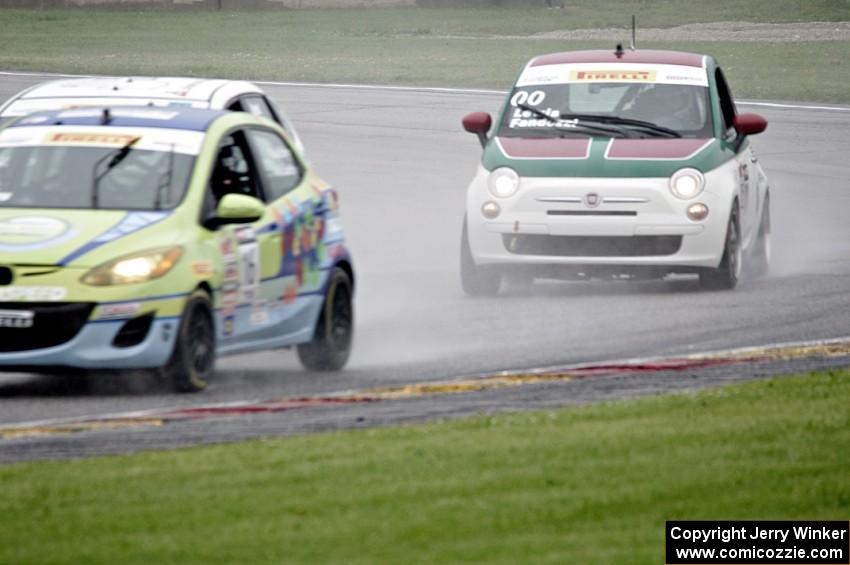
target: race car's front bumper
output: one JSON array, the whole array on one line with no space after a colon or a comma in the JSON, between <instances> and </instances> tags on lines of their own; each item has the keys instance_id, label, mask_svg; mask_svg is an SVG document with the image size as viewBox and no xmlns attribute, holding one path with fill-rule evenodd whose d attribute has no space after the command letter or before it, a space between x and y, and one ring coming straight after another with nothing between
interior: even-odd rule
<instances>
[{"instance_id":1,"label":"race car's front bumper","mask_svg":"<svg viewBox=\"0 0 850 565\"><path fill-rule=\"evenodd\" d=\"M670 194L667 178L523 178L517 194L509 198L494 198L487 189L487 171L480 169L469 191L467 201L467 225L470 250L476 264L534 268L544 266L549 270L623 272L650 270L657 273L696 272L704 268L717 268L722 257L732 199L722 191L706 190L691 200L681 200ZM692 221L687 214L688 207L698 202L707 205L710 214L702 221ZM496 218L486 218L481 208L488 202L495 202L501 211ZM710 172L706 176L707 186L711 186Z\"/></svg>"},{"instance_id":2,"label":"race car's front bumper","mask_svg":"<svg viewBox=\"0 0 850 565\"><path fill-rule=\"evenodd\" d=\"M0 371L31 370L46 367L67 367L85 369L137 369L161 367L166 363L173 350L180 321L178 317L156 317L150 314L128 319L104 320L73 320L74 316L84 316L92 307L73 308L76 304L38 305L35 316L35 324L30 328L2 328L4 343L0 344ZM48 313L49 307L62 308L68 306L62 320ZM21 311L32 311L32 304L20 303Z\"/></svg>"}]
</instances>

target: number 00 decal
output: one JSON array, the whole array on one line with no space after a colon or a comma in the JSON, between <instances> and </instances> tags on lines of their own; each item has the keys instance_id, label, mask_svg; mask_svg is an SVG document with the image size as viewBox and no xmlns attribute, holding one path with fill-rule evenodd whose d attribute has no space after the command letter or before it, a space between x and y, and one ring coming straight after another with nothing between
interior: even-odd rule
<instances>
[{"instance_id":1,"label":"number 00 decal","mask_svg":"<svg viewBox=\"0 0 850 565\"><path fill-rule=\"evenodd\" d=\"M523 91L519 91L515 93L511 99L511 105L515 107L520 105L520 104L532 106L538 106L545 100L546 94L543 90L537 90L530 93Z\"/></svg>"}]
</instances>

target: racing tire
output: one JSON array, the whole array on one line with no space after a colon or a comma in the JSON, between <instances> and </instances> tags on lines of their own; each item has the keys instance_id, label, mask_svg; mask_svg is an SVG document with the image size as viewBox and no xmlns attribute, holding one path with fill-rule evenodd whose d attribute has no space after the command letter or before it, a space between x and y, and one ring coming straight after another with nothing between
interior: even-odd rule
<instances>
[{"instance_id":1,"label":"racing tire","mask_svg":"<svg viewBox=\"0 0 850 565\"><path fill-rule=\"evenodd\" d=\"M705 270L699 274L699 282L702 289L707 290L730 290L736 287L741 274L743 254L741 246L739 214L737 202L734 202L727 226L725 243L722 257L718 268Z\"/></svg>"},{"instance_id":2,"label":"racing tire","mask_svg":"<svg viewBox=\"0 0 850 565\"><path fill-rule=\"evenodd\" d=\"M768 275L771 255L771 249L770 198L768 193L765 198L757 239L748 268L751 275L757 277L762 277Z\"/></svg>"},{"instance_id":3,"label":"racing tire","mask_svg":"<svg viewBox=\"0 0 850 565\"><path fill-rule=\"evenodd\" d=\"M472 256L469 243L467 223L464 218L460 250L460 263L461 285L464 293L470 296L496 296L501 288L502 275L499 271L491 267L481 267L476 265Z\"/></svg>"},{"instance_id":4,"label":"racing tire","mask_svg":"<svg viewBox=\"0 0 850 565\"><path fill-rule=\"evenodd\" d=\"M352 281L344 269L336 267L331 272L321 311L316 324L313 338L309 343L297 345L297 353L302 366L309 371L318 372L340 371L346 364L350 355L353 338L354 318Z\"/></svg>"},{"instance_id":5,"label":"racing tire","mask_svg":"<svg viewBox=\"0 0 850 565\"><path fill-rule=\"evenodd\" d=\"M208 385L214 371L216 352L215 328L210 297L206 291L199 289L191 294L185 308L181 319L173 352L169 360L163 368L162 373L166 379L177 392L198 392L204 390Z\"/></svg>"}]
</instances>

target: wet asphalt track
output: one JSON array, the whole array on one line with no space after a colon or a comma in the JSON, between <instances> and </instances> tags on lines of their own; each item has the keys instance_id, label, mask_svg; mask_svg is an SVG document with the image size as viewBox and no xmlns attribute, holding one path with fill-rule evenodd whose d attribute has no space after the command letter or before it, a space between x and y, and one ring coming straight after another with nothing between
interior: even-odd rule
<instances>
[{"instance_id":1,"label":"wet asphalt track","mask_svg":"<svg viewBox=\"0 0 850 565\"><path fill-rule=\"evenodd\" d=\"M469 111L498 109L500 95L345 89L303 86L265 86L295 121L318 172L338 189L357 276L357 333L355 350L348 370L332 376L303 373L292 351L267 352L222 359L215 383L204 394L179 396L149 387L141 381L103 378L70 387L69 381L22 375L0 375L0 424L245 399L264 399L444 378L487 371L672 354L785 341L830 338L850 333L850 111L801 110L742 106L741 110L761 113L771 122L766 133L754 139L754 146L770 178L773 206L774 268L770 278L742 283L734 292L701 293L689 282L577 284L546 283L529 295L470 300L461 293L458 281L458 244L465 190L481 151L474 137L461 131L460 118ZM44 78L0 75L0 100Z\"/></svg>"}]
</instances>

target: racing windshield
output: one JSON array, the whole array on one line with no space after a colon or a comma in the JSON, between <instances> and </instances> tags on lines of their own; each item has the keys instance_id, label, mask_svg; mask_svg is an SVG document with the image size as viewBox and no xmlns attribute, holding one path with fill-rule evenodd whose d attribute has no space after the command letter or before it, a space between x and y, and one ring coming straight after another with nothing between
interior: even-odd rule
<instances>
[{"instance_id":1,"label":"racing windshield","mask_svg":"<svg viewBox=\"0 0 850 565\"><path fill-rule=\"evenodd\" d=\"M38 137L51 143L36 145L3 143L4 139L20 135L11 128L0 135L0 207L144 210L171 209L183 200L195 159L194 152L188 153L177 143L145 143L139 134L119 134L41 133Z\"/></svg>"},{"instance_id":2,"label":"racing windshield","mask_svg":"<svg viewBox=\"0 0 850 565\"><path fill-rule=\"evenodd\" d=\"M509 104L502 117L497 135L505 137L529 137L607 135L614 137L711 137L712 131L707 79L704 70L699 68L658 65L605 65L571 64L530 67L524 71L510 95Z\"/></svg>"}]
</instances>

